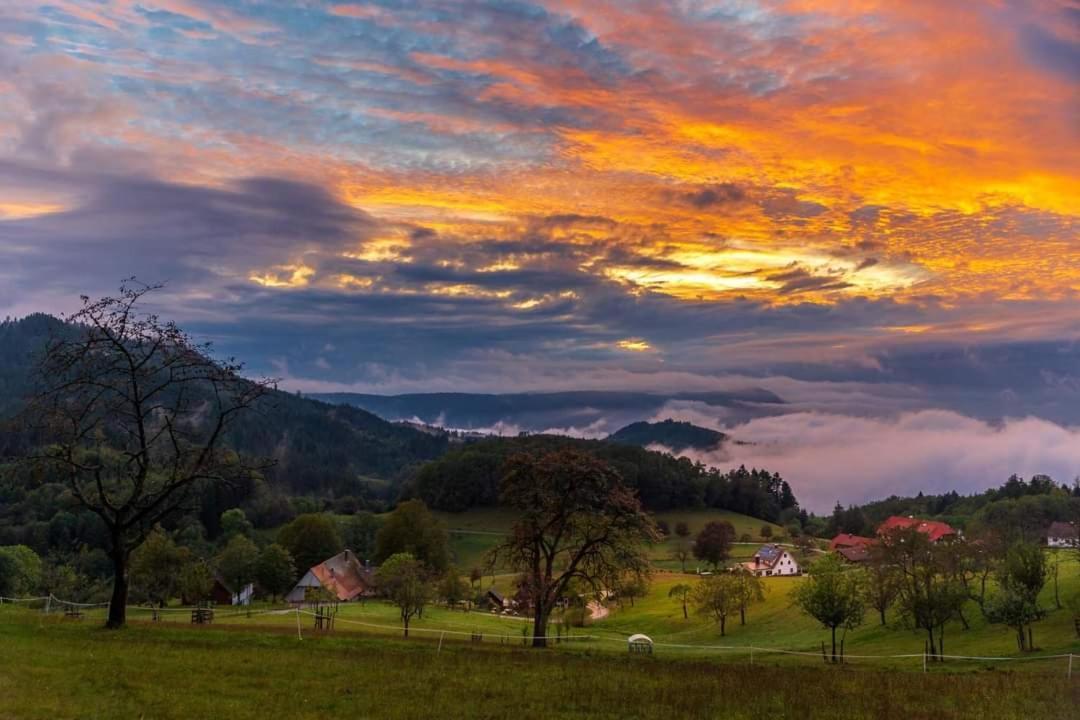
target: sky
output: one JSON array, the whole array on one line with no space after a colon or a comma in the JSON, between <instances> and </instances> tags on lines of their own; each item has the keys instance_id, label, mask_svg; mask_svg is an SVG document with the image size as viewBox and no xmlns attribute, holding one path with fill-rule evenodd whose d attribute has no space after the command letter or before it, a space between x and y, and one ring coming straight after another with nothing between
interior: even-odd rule
<instances>
[{"instance_id":1,"label":"sky","mask_svg":"<svg viewBox=\"0 0 1080 720\"><path fill-rule=\"evenodd\" d=\"M293 389L377 392L639 389L670 392L754 385L780 391L801 410L863 417L937 408L992 422L1032 415L1065 425L1080 424L1080 96L1080 5L1075 0L666 2L455 0L260 3L199 0L8 0L0 6L0 315L74 311L80 294L106 294L128 276L167 284L155 301L160 311Z\"/></svg>"}]
</instances>

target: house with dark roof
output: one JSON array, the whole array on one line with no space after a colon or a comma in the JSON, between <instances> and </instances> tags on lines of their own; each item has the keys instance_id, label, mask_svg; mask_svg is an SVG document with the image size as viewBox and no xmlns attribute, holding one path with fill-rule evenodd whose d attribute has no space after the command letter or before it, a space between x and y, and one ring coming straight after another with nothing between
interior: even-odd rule
<instances>
[{"instance_id":1,"label":"house with dark roof","mask_svg":"<svg viewBox=\"0 0 1080 720\"><path fill-rule=\"evenodd\" d=\"M308 589L323 589L340 602L346 602L374 595L374 582L372 569L362 564L351 550L346 550L309 569L295 586L286 596L286 601L295 604L303 604L308 596Z\"/></svg>"},{"instance_id":2,"label":"house with dark roof","mask_svg":"<svg viewBox=\"0 0 1080 720\"><path fill-rule=\"evenodd\" d=\"M799 575L800 571L798 563L789 551L776 544L766 544L761 547L748 562L742 563L744 569L759 577L765 577L787 575Z\"/></svg>"},{"instance_id":3,"label":"house with dark roof","mask_svg":"<svg viewBox=\"0 0 1080 720\"><path fill-rule=\"evenodd\" d=\"M830 543L829 549L833 551L843 548L847 548L872 545L875 541L874 539L856 535L844 533L840 533L833 538Z\"/></svg>"},{"instance_id":4,"label":"house with dark roof","mask_svg":"<svg viewBox=\"0 0 1080 720\"><path fill-rule=\"evenodd\" d=\"M850 563L857 564L868 562L870 559L870 545L857 545L837 548L835 552L846 561Z\"/></svg>"},{"instance_id":5,"label":"house with dark roof","mask_svg":"<svg viewBox=\"0 0 1080 720\"><path fill-rule=\"evenodd\" d=\"M1047 546L1058 548L1062 547L1069 548L1075 548L1080 546L1080 533L1076 524L1072 523L1059 521L1051 524L1046 534L1047 542Z\"/></svg>"},{"instance_id":6,"label":"house with dark roof","mask_svg":"<svg viewBox=\"0 0 1080 720\"><path fill-rule=\"evenodd\" d=\"M882 537L896 530L913 528L928 536L929 540L935 543L947 538L956 537L959 533L945 522L918 519L911 516L890 516L878 527L877 534Z\"/></svg>"}]
</instances>

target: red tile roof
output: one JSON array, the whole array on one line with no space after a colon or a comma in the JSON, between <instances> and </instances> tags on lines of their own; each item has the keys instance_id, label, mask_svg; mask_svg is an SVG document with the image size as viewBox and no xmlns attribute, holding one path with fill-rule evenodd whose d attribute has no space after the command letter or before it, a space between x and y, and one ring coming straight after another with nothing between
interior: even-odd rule
<instances>
[{"instance_id":1,"label":"red tile roof","mask_svg":"<svg viewBox=\"0 0 1080 720\"><path fill-rule=\"evenodd\" d=\"M918 519L913 517L891 516L880 525L877 532L881 535L896 529L903 529L914 528L928 536L931 542L936 542L945 537L958 534L953 528L944 522Z\"/></svg>"},{"instance_id":2,"label":"red tile roof","mask_svg":"<svg viewBox=\"0 0 1080 720\"><path fill-rule=\"evenodd\" d=\"M370 587L370 573L357 559L351 551L346 550L341 553L311 568L311 572L315 575L322 587L333 594L341 601L353 600L363 594Z\"/></svg>"},{"instance_id":3,"label":"red tile roof","mask_svg":"<svg viewBox=\"0 0 1080 720\"><path fill-rule=\"evenodd\" d=\"M874 539L856 535L844 533L840 533L830 541L829 549L834 550L845 547L850 547L867 546L875 543Z\"/></svg>"}]
</instances>

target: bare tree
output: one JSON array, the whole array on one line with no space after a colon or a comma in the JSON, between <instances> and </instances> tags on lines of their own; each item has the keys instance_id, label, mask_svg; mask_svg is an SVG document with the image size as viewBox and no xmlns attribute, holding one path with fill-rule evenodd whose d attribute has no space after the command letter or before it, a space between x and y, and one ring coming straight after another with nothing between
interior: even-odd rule
<instances>
[{"instance_id":1,"label":"bare tree","mask_svg":"<svg viewBox=\"0 0 1080 720\"><path fill-rule=\"evenodd\" d=\"M140 301L160 286L148 286L131 280L122 285L119 296L92 301L84 296L82 310L69 317L66 332L50 341L37 367L41 389L30 408L32 416L40 422L49 444L34 458L63 478L76 501L100 517L106 527L114 575L107 627L120 628L126 623L130 555L156 525L175 513L191 509L207 483L226 483L246 477L256 470L224 447L225 435L234 421L269 390L269 381L249 381L239 376L241 366L233 360L211 360L208 345L196 343L173 323L140 312Z\"/></svg>"},{"instance_id":2,"label":"bare tree","mask_svg":"<svg viewBox=\"0 0 1080 720\"><path fill-rule=\"evenodd\" d=\"M612 577L645 576L650 571L643 544L657 540L655 525L638 500L613 468L588 454L564 449L540 456L520 455L511 460L502 483L501 501L519 513L510 536L490 552L489 561L493 567L500 560L522 575L523 589L533 601L533 647L546 647L546 633L550 615L574 580L600 597L608 588L607 583Z\"/></svg>"}]
</instances>

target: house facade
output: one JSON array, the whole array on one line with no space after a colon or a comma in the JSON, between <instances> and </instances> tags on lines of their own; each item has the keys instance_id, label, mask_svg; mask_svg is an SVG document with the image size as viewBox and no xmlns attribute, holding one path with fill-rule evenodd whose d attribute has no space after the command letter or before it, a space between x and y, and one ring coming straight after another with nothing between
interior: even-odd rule
<instances>
[{"instance_id":1,"label":"house facade","mask_svg":"<svg viewBox=\"0 0 1080 720\"><path fill-rule=\"evenodd\" d=\"M800 571L798 563L794 557L787 549L775 544L768 544L763 546L758 550L750 561L742 563L742 567L756 576L762 577L798 575Z\"/></svg>"}]
</instances>

